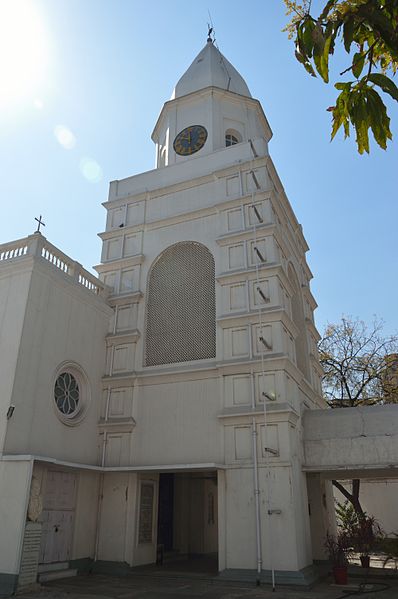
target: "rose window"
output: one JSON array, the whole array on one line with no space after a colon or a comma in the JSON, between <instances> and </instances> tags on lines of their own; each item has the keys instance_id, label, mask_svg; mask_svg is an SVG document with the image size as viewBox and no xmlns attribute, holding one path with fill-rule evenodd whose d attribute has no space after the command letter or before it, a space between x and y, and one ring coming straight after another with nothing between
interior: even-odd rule
<instances>
[{"instance_id":1,"label":"rose window","mask_svg":"<svg viewBox=\"0 0 398 599\"><path fill-rule=\"evenodd\" d=\"M79 385L75 377L69 372L63 372L56 380L54 388L54 398L56 405L60 412L66 416L69 416L73 414L77 411L80 397Z\"/></svg>"}]
</instances>

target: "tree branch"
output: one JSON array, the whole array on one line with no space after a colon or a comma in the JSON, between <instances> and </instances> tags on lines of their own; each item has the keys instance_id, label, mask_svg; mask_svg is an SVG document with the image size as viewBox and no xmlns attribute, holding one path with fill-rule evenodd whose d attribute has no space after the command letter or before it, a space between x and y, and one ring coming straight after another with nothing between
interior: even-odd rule
<instances>
[{"instance_id":1,"label":"tree branch","mask_svg":"<svg viewBox=\"0 0 398 599\"><path fill-rule=\"evenodd\" d=\"M349 492L340 482L336 480L332 480L332 483L340 492L352 505L355 511L359 518L363 518L365 515L359 500L360 479L352 479L352 493Z\"/></svg>"},{"instance_id":2,"label":"tree branch","mask_svg":"<svg viewBox=\"0 0 398 599\"><path fill-rule=\"evenodd\" d=\"M356 61L351 64L352 65L341 72L340 71L340 76L344 75L346 73L354 68L360 61L362 57ZM371 51L373 56L373 49L376 44L378 40L376 40L369 48L365 54L364 57L365 60L367 56ZM369 70L368 75L369 77L370 72Z\"/></svg>"},{"instance_id":3,"label":"tree branch","mask_svg":"<svg viewBox=\"0 0 398 599\"><path fill-rule=\"evenodd\" d=\"M332 480L332 484L341 492L346 499L352 503L353 496L340 482L336 480Z\"/></svg>"}]
</instances>

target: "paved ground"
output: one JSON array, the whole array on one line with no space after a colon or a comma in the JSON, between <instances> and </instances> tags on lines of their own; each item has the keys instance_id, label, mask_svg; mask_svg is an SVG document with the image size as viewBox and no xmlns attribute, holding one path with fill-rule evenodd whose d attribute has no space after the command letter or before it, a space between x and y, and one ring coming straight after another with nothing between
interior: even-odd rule
<instances>
[{"instance_id":1,"label":"paved ground","mask_svg":"<svg viewBox=\"0 0 398 599\"><path fill-rule=\"evenodd\" d=\"M134 574L123 577L116 577L93 574L50 582L33 592L18 594L18 599L103 599L189 599L193 598L216 599L342 599L349 596L356 596L365 599L398 599L398 577L374 578L369 578L367 587L359 596L357 591L361 578L350 578L351 588L332 586L331 581L325 581L316 585L310 590L301 590L278 587L274 593L269 586L257 587L242 583L228 583L224 581L190 577L159 577L148 575Z\"/></svg>"}]
</instances>

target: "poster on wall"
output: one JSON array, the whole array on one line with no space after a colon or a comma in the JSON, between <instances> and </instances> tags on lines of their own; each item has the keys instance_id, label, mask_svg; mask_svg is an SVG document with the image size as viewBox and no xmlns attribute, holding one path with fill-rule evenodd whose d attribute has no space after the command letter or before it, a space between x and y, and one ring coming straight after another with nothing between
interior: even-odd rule
<instances>
[{"instance_id":1,"label":"poster on wall","mask_svg":"<svg viewBox=\"0 0 398 599\"><path fill-rule=\"evenodd\" d=\"M140 501L139 518L138 544L152 543L153 517L154 484L149 483L143 483L141 487Z\"/></svg>"}]
</instances>

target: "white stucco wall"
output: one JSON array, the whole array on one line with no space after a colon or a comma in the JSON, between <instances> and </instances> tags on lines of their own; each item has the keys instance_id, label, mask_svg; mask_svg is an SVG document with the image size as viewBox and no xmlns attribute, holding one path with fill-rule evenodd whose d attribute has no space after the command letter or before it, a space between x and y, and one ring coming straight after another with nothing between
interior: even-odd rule
<instances>
[{"instance_id":1,"label":"white stucco wall","mask_svg":"<svg viewBox=\"0 0 398 599\"><path fill-rule=\"evenodd\" d=\"M128 491L128 474L124 473L109 473L104 477L103 488L103 499L100 507L101 511L100 534L99 552L98 555L99 559L109 561L125 561L126 520L127 516L127 505L126 498Z\"/></svg>"},{"instance_id":2,"label":"white stucco wall","mask_svg":"<svg viewBox=\"0 0 398 599\"><path fill-rule=\"evenodd\" d=\"M252 160L253 154L249 143L243 143L228 148L224 148L210 155L196 155L184 161L166 168L152 170L119 180L110 183L109 194L109 201L113 205L106 205L107 210L117 208L116 202L125 203L127 197L131 202L131 197L142 193L144 199L147 192L190 180L196 177L208 176L209 173L229 167L235 167L238 161L246 162ZM267 154L267 147L265 141L257 135L253 142L259 154ZM111 225L110 221L107 230Z\"/></svg>"},{"instance_id":3,"label":"white stucco wall","mask_svg":"<svg viewBox=\"0 0 398 599\"><path fill-rule=\"evenodd\" d=\"M0 363L0 454L3 450L4 441L7 425L6 413L11 403L20 342L31 276L31 265L27 261L22 264L18 262L18 258L0 264L0 354L1 358Z\"/></svg>"},{"instance_id":4,"label":"white stucco wall","mask_svg":"<svg viewBox=\"0 0 398 599\"><path fill-rule=\"evenodd\" d=\"M139 500L140 480L140 475L133 473L107 473L103 476L102 499L100 507L99 541L97 558L100 560L125 562L131 565L137 565L141 563L151 563L156 557L156 548L154 544L144 546L144 556L140 553L137 542L138 538L137 524L138 520L137 505ZM145 477L154 482L155 488L155 497L153 525L155 532L156 528L157 500L157 474ZM145 550L150 553L147 556Z\"/></svg>"},{"instance_id":5,"label":"white stucco wall","mask_svg":"<svg viewBox=\"0 0 398 599\"><path fill-rule=\"evenodd\" d=\"M103 373L105 356L104 341L111 312L102 299L75 283L63 273L42 260L37 259L34 264L30 285L28 302L23 326L12 399L16 407L14 415L8 424L4 452L10 454L31 454L78 462L95 464L98 458L97 435L96 431L101 393L101 377ZM57 369L63 362L73 362L80 366L87 376L90 397L84 419L75 426L68 426L58 418L53 396L54 383Z\"/></svg>"},{"instance_id":6,"label":"white stucco wall","mask_svg":"<svg viewBox=\"0 0 398 599\"><path fill-rule=\"evenodd\" d=\"M17 574L19 569L22 546L28 501L29 497L32 468L32 462L28 461L6 461L0 460L0 521L1 525L0 544L0 573L5 574Z\"/></svg>"},{"instance_id":7,"label":"white stucco wall","mask_svg":"<svg viewBox=\"0 0 398 599\"><path fill-rule=\"evenodd\" d=\"M73 542L72 546L71 559L90 558L94 558L95 550L96 535L99 495L99 482L100 474L95 472L85 471L78 472L78 479L74 526Z\"/></svg>"},{"instance_id":8,"label":"white stucco wall","mask_svg":"<svg viewBox=\"0 0 398 599\"><path fill-rule=\"evenodd\" d=\"M336 469L347 470L351 469L364 470L382 468L390 470L392 475L398 463L398 405L394 404L365 407L361 407L327 410L306 410L304 416L304 433L305 467L310 470L326 471Z\"/></svg>"},{"instance_id":9,"label":"white stucco wall","mask_svg":"<svg viewBox=\"0 0 398 599\"><path fill-rule=\"evenodd\" d=\"M218 378L207 378L209 379L159 385L143 386L138 388L134 414L137 423L133 435L131 460L137 465L171 464L182 463L215 463L221 460L220 427L217 417L220 407Z\"/></svg>"},{"instance_id":10,"label":"white stucco wall","mask_svg":"<svg viewBox=\"0 0 398 599\"><path fill-rule=\"evenodd\" d=\"M307 482L308 504L309 508L312 554L313 560L323 560L328 559L327 553L324 545L327 533L331 534L335 534L336 530L336 526L333 491L331 481L322 480L321 475L313 473L307 475Z\"/></svg>"},{"instance_id":11,"label":"white stucco wall","mask_svg":"<svg viewBox=\"0 0 398 599\"><path fill-rule=\"evenodd\" d=\"M306 517L300 506L300 494L302 490L296 483L290 467L280 467L272 466L269 472L264 468L259 468L260 490L260 505L261 537L263 569L268 571L273 567L278 570L289 571L297 571L313 561L308 540L309 530L299 521ZM253 486L253 470L250 467L226 470L225 516L225 562L222 555L221 560L227 569L244 569L255 570L257 565L256 542L256 516ZM268 509L278 511L270 515ZM282 544L279 539L285 539Z\"/></svg>"}]
</instances>

